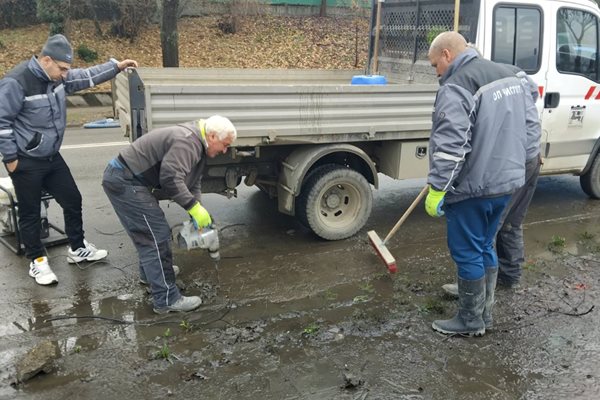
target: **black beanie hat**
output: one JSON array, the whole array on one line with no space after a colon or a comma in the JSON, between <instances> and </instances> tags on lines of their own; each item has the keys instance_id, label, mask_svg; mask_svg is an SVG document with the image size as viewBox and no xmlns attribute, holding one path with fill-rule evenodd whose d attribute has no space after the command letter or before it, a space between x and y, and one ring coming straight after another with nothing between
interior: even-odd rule
<instances>
[{"instance_id":1,"label":"black beanie hat","mask_svg":"<svg viewBox=\"0 0 600 400\"><path fill-rule=\"evenodd\" d=\"M70 44L65 36L61 34L55 34L57 35L50 36L44 46L41 53L42 56L49 56L56 61L60 61L65 62L71 64L73 60L72 59L72 48Z\"/></svg>"}]
</instances>

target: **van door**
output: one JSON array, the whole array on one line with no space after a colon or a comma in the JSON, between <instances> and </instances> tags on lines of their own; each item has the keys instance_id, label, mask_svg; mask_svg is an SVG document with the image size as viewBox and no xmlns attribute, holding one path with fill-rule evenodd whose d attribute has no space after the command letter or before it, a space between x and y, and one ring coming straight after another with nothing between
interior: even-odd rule
<instances>
[{"instance_id":1,"label":"van door","mask_svg":"<svg viewBox=\"0 0 600 400\"><path fill-rule=\"evenodd\" d=\"M545 159L542 171L546 173L553 172L580 172L586 164L595 143L600 122L600 85L598 77L598 11L584 5L578 6L573 3L547 2L546 11L548 18L547 38L551 45L546 84L543 95L544 107L542 113L542 155Z\"/></svg>"},{"instance_id":2,"label":"van door","mask_svg":"<svg viewBox=\"0 0 600 400\"><path fill-rule=\"evenodd\" d=\"M546 83L546 75L548 67L550 48L545 32L553 30L546 25L547 13L545 6L549 2L531 1L527 2L519 1L510 1L486 0L485 12L481 14L485 19L484 29L480 23L481 48L485 57L494 61L518 66L528 74L538 86L540 95L536 104L541 115L543 107L542 93Z\"/></svg>"}]
</instances>

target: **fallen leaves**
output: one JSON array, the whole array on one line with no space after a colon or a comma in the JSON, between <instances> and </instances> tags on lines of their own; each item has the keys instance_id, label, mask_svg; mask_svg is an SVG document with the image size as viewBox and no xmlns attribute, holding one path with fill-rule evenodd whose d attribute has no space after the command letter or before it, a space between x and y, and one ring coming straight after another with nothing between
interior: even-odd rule
<instances>
[{"instance_id":1,"label":"fallen leaves","mask_svg":"<svg viewBox=\"0 0 600 400\"><path fill-rule=\"evenodd\" d=\"M180 68L268 68L335 69L365 68L368 46L368 18L260 16L240 17L237 34L224 34L218 29L219 16L202 17L181 19L178 24ZM113 57L119 59L129 58L136 59L142 67L162 67L159 26L153 25L142 29L140 36L132 42L105 34L102 38L97 36L91 20L72 21L69 36L75 50L82 44L99 53L98 63ZM48 26L44 24L23 28L0 31L0 77L19 62L39 52L48 34ZM93 65L76 58L73 66L82 67ZM109 32L109 23L101 23L103 32ZM96 91L109 91L107 84L102 84ZM358 54L356 54L356 41L358 41Z\"/></svg>"}]
</instances>

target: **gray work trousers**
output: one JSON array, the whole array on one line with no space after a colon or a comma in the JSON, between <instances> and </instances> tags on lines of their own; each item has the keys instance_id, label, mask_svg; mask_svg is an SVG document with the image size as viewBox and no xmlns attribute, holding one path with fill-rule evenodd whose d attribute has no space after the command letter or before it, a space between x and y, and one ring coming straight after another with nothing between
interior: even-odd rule
<instances>
[{"instance_id":1,"label":"gray work trousers","mask_svg":"<svg viewBox=\"0 0 600 400\"><path fill-rule=\"evenodd\" d=\"M522 265L525 259L524 248L523 229L522 225L535 190L539 175L541 164L541 160L538 156L526 162L526 169L525 184L514 193L501 218L500 228L496 236L496 247L499 265L498 277L498 281L507 284L517 283L520 279L522 270Z\"/></svg>"},{"instance_id":2,"label":"gray work trousers","mask_svg":"<svg viewBox=\"0 0 600 400\"><path fill-rule=\"evenodd\" d=\"M131 239L138 252L141 278L150 285L155 308L162 308L173 304L182 297L175 283L175 275L172 265L171 230L157 199L152 195L149 189L138 181L126 167L112 162L105 168L102 185L121 223Z\"/></svg>"}]
</instances>

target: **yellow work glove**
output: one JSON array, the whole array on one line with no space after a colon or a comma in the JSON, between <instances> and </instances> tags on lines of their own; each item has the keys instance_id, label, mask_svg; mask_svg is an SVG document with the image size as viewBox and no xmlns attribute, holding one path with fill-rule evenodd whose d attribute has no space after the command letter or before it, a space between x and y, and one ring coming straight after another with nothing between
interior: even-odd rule
<instances>
[{"instance_id":1,"label":"yellow work glove","mask_svg":"<svg viewBox=\"0 0 600 400\"><path fill-rule=\"evenodd\" d=\"M428 194L425 201L425 207L426 211L430 216L435 217L439 217L444 215L444 211L442 210L442 206L444 203L444 197L447 192L435 190L430 186Z\"/></svg>"},{"instance_id":2,"label":"yellow work glove","mask_svg":"<svg viewBox=\"0 0 600 400\"><path fill-rule=\"evenodd\" d=\"M188 212L192 218L192 220L196 228L203 228L211 225L212 221L211 217L207 210L197 202Z\"/></svg>"}]
</instances>

